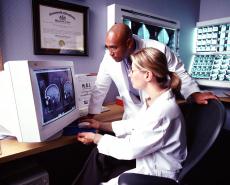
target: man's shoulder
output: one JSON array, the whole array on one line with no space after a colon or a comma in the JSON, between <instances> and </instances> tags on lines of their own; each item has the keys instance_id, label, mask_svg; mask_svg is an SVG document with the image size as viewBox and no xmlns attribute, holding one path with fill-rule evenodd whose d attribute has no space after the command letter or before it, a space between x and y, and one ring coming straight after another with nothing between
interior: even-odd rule
<instances>
[{"instance_id":1,"label":"man's shoulder","mask_svg":"<svg viewBox=\"0 0 230 185\"><path fill-rule=\"evenodd\" d=\"M159 50L164 49L166 48L166 45L158 41L150 39L143 40L144 44L145 42L146 47L152 47L157 49L161 49Z\"/></svg>"},{"instance_id":2,"label":"man's shoulder","mask_svg":"<svg viewBox=\"0 0 230 185\"><path fill-rule=\"evenodd\" d=\"M122 62L117 62L112 58L108 52L105 52L103 59L100 65L104 67L102 68L108 68L109 70L113 70L118 68L119 67L120 67Z\"/></svg>"},{"instance_id":3,"label":"man's shoulder","mask_svg":"<svg viewBox=\"0 0 230 185\"><path fill-rule=\"evenodd\" d=\"M111 63L116 64L117 63L111 56L108 51L106 51L103 58L102 62L106 63L106 64L110 63L108 64L111 65Z\"/></svg>"},{"instance_id":4,"label":"man's shoulder","mask_svg":"<svg viewBox=\"0 0 230 185\"><path fill-rule=\"evenodd\" d=\"M137 35L133 35L134 39L138 42L140 47L143 48L147 47L151 47L161 50L163 52L165 51L166 47L166 45L156 40L150 39L142 39L138 38L138 37Z\"/></svg>"}]
</instances>

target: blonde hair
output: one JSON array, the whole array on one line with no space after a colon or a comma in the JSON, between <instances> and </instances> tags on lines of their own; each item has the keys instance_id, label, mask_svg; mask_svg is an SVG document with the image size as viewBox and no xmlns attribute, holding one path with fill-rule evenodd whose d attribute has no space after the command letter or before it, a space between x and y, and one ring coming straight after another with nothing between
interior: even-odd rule
<instances>
[{"instance_id":1,"label":"blonde hair","mask_svg":"<svg viewBox=\"0 0 230 185\"><path fill-rule=\"evenodd\" d=\"M176 93L180 91L181 85L181 81L177 74L168 70L168 66L167 61L165 54L158 50L159 49L151 48L144 48L137 51L131 55L131 60L133 61L137 68L142 69L140 68L145 69L152 72L156 78L157 83L158 83L161 88L171 88L174 93Z\"/></svg>"}]
</instances>

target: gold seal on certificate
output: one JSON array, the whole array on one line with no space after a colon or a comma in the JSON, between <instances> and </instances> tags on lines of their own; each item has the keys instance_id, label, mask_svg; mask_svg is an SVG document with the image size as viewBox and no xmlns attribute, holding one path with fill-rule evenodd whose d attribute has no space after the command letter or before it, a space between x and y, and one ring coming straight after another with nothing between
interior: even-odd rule
<instances>
[{"instance_id":1,"label":"gold seal on certificate","mask_svg":"<svg viewBox=\"0 0 230 185\"><path fill-rule=\"evenodd\" d=\"M59 40L59 45L60 47L64 47L65 46L65 42L63 40Z\"/></svg>"}]
</instances>

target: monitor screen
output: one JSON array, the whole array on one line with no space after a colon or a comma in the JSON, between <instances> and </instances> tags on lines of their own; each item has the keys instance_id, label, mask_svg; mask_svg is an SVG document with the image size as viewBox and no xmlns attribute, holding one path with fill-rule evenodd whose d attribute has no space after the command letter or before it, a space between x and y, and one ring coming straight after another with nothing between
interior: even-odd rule
<instances>
[{"instance_id":1,"label":"monitor screen","mask_svg":"<svg viewBox=\"0 0 230 185\"><path fill-rule=\"evenodd\" d=\"M41 102L42 106L42 112L43 120L42 124L43 126L63 116L69 112L76 108L75 103L75 96L72 76L71 69L69 68L65 68L63 69L54 69L50 70L50 69L35 70L37 80L40 93Z\"/></svg>"}]
</instances>

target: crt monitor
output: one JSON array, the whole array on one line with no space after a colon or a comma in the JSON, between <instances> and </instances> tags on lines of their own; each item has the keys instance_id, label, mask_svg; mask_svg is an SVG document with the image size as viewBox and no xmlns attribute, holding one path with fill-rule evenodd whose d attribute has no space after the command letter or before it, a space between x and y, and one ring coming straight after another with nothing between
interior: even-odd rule
<instances>
[{"instance_id":1,"label":"crt monitor","mask_svg":"<svg viewBox=\"0 0 230 185\"><path fill-rule=\"evenodd\" d=\"M70 61L32 61L25 60L21 61L9 61L4 64L4 71L0 71L0 82L1 86L0 97L0 135L6 135L15 136L19 142L39 142L51 139L59 133L68 125L79 117L79 110L77 102L76 85L77 85L76 80L74 77L74 64Z\"/></svg>"}]
</instances>

